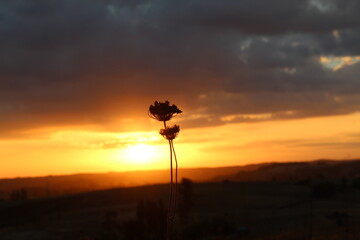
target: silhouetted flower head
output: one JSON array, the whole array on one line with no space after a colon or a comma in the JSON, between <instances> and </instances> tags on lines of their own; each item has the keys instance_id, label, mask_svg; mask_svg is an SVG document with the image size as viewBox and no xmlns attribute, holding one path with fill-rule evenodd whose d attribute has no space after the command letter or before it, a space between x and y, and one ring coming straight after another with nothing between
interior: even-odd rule
<instances>
[{"instance_id":1,"label":"silhouetted flower head","mask_svg":"<svg viewBox=\"0 0 360 240\"><path fill-rule=\"evenodd\" d=\"M164 128L166 129L161 129L159 133L165 138L168 140L172 140L175 139L178 134L180 130L180 129L179 125L175 125L173 126Z\"/></svg>"},{"instance_id":2,"label":"silhouetted flower head","mask_svg":"<svg viewBox=\"0 0 360 240\"><path fill-rule=\"evenodd\" d=\"M182 113L182 111L175 105L174 104L170 106L169 102L168 101L162 102L155 101L154 104L149 107L149 116L159 121L166 121L170 120L173 116L175 116L180 113Z\"/></svg>"}]
</instances>

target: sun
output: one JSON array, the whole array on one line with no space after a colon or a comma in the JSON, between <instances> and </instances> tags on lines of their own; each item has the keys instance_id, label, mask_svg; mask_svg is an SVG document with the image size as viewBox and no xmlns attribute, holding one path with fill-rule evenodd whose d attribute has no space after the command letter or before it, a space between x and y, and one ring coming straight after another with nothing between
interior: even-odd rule
<instances>
[{"instance_id":1,"label":"sun","mask_svg":"<svg viewBox=\"0 0 360 240\"><path fill-rule=\"evenodd\" d=\"M132 145L126 148L124 152L124 156L126 159L127 160L132 162L133 163L142 164L151 162L154 158L155 154L155 150L152 146L144 144L139 144L135 145Z\"/></svg>"}]
</instances>

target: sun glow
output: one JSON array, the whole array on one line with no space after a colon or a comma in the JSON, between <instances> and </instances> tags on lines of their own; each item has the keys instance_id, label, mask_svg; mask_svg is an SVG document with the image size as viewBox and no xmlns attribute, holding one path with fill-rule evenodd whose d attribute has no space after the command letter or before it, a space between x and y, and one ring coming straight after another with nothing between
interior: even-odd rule
<instances>
[{"instance_id":1,"label":"sun glow","mask_svg":"<svg viewBox=\"0 0 360 240\"><path fill-rule=\"evenodd\" d=\"M126 148L124 152L124 156L127 161L131 161L133 163L140 164L149 163L153 161L155 156L155 150L153 146L142 144L138 144L136 145L132 145Z\"/></svg>"}]
</instances>

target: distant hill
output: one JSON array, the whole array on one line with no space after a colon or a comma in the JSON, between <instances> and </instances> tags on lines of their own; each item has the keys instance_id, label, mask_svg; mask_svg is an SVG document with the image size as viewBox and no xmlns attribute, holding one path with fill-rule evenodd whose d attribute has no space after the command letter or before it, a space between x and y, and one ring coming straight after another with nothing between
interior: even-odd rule
<instances>
[{"instance_id":1,"label":"distant hill","mask_svg":"<svg viewBox=\"0 0 360 240\"><path fill-rule=\"evenodd\" d=\"M355 160L337 160L339 161L331 160L320 160L308 162L296 162L274 163L256 165L251 169L240 169L237 173L233 174L218 176L207 181L268 181L277 180L281 181L296 180L319 179L339 179L344 178L351 179L360 177L360 158Z\"/></svg>"},{"instance_id":2,"label":"distant hill","mask_svg":"<svg viewBox=\"0 0 360 240\"><path fill-rule=\"evenodd\" d=\"M264 163L241 166L210 168L191 168L179 170L179 180L184 177L197 182L240 181L266 181L277 180L282 181L295 180L305 180L311 178L343 178L341 177L353 178L360 177L360 159L348 161L320 160L307 162ZM0 198L8 198L12 191L23 188L27 190L28 196L32 198L48 196L53 196L104 189L145 185L169 182L169 170L154 170L152 171L110 172L111 173L86 174L63 175L39 177L32 177L8 179L0 179Z\"/></svg>"},{"instance_id":3,"label":"distant hill","mask_svg":"<svg viewBox=\"0 0 360 240\"><path fill-rule=\"evenodd\" d=\"M30 197L54 196L96 190L120 187L127 187L169 182L169 170L155 170L151 171L142 171L120 172L85 174L63 175L39 177L32 177L5 179L0 179L0 198L3 197L7 198L11 191L23 188L27 190ZM199 168L179 169L179 180L184 177L198 182L202 182L220 175L226 175L233 174L243 169L251 168L251 166L246 166L242 167L237 166L233 167L205 168Z\"/></svg>"}]
</instances>

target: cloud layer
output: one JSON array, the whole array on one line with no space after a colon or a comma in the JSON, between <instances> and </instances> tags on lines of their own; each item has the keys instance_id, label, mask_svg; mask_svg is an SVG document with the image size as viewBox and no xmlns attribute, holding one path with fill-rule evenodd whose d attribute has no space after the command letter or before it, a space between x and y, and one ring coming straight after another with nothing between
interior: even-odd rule
<instances>
[{"instance_id":1,"label":"cloud layer","mask_svg":"<svg viewBox=\"0 0 360 240\"><path fill-rule=\"evenodd\" d=\"M0 128L4 134L16 133L43 126L86 125L99 125L114 131L129 130L125 120L146 118L147 107L156 99L162 100L169 99L183 108L187 114L180 118L184 127L193 127L216 125L231 122L310 117L352 113L360 110L360 63L348 60L360 56L360 3L356 0L267 0L255 1L247 0L222 2L215 0L131 0L125 1L66 0L62 1L15 0L4 2L0 8ZM320 60L332 58L341 61L350 61L333 67L336 62Z\"/></svg>"}]
</instances>

